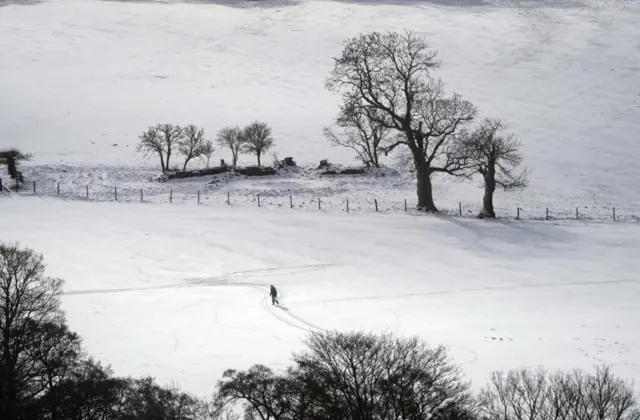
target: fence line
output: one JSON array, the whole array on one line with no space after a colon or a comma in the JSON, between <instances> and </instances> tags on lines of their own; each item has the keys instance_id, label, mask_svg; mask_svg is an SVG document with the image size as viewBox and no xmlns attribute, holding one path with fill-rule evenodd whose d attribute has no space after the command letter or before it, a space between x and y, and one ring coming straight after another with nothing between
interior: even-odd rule
<instances>
[{"instance_id":1,"label":"fence line","mask_svg":"<svg viewBox=\"0 0 640 420\"><path fill-rule=\"evenodd\" d=\"M295 194L277 195L264 192L253 195L243 194L233 195L231 191L226 191L226 198L224 193L211 195L206 195L206 190L176 191L171 188L167 191L139 188L124 188L116 186L94 185L84 185L81 192L78 186L69 188L57 181L53 187L45 188L34 180L29 187L24 186L17 194L24 195L38 195L90 201L140 202L145 203L175 203L176 192L182 195L181 203L192 202L197 205L210 204L243 205L254 205L258 207L301 209L323 211L339 211L347 213L362 212L390 213L411 212L410 201L406 199L381 201L376 196L369 200L354 200L350 197L342 198L338 196L323 197L300 194L296 198ZM598 207L585 205L562 210L554 209L550 207L542 208L516 206L512 209L498 206L494 208L497 217L505 219L550 221L555 220L600 220L640 222L640 208L625 208L605 206ZM481 210L480 206L459 202L456 210L451 207L439 206L440 213L462 217L476 217ZM4 184L4 194L9 190ZM223 197L222 201L216 200Z\"/></svg>"}]
</instances>

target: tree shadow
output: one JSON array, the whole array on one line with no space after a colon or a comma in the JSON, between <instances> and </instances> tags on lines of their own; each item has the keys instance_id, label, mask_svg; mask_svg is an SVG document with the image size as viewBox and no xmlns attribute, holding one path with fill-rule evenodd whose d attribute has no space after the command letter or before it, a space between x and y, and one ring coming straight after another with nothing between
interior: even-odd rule
<instances>
[{"instance_id":1,"label":"tree shadow","mask_svg":"<svg viewBox=\"0 0 640 420\"><path fill-rule=\"evenodd\" d=\"M567 226L536 223L530 221L478 219L465 219L453 216L435 215L441 220L448 223L443 224L443 230L452 224L470 234L469 246L488 253L523 255L554 251L562 248L566 249L571 244L576 242L578 235L570 231Z\"/></svg>"}]
</instances>

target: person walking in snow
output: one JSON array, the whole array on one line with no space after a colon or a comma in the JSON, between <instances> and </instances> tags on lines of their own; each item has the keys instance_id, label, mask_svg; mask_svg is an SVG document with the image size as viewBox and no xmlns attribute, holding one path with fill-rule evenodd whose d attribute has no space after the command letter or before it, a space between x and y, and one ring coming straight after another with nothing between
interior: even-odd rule
<instances>
[{"instance_id":1,"label":"person walking in snow","mask_svg":"<svg viewBox=\"0 0 640 420\"><path fill-rule=\"evenodd\" d=\"M272 305L276 305L277 303L279 306L279 302L277 298L277 289L274 287L276 286L271 285L270 288L270 294L272 301Z\"/></svg>"}]
</instances>

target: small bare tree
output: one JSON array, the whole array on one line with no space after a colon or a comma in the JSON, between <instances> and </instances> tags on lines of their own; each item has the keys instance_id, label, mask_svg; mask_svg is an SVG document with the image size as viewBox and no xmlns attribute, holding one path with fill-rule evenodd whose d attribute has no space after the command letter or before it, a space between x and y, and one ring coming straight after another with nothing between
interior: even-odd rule
<instances>
[{"instance_id":1,"label":"small bare tree","mask_svg":"<svg viewBox=\"0 0 640 420\"><path fill-rule=\"evenodd\" d=\"M466 146L463 147L465 156L469 158L473 165L473 169L483 177L484 187L483 207L478 217L482 218L486 217L495 218L493 199L497 185L507 190L512 190L526 187L528 183L528 173L526 168L518 173L512 172L522 163L522 156L519 151L521 144L512 134L502 134L506 127L500 120L485 119L475 131L466 137Z\"/></svg>"},{"instance_id":2,"label":"small bare tree","mask_svg":"<svg viewBox=\"0 0 640 420\"><path fill-rule=\"evenodd\" d=\"M189 162L195 158L201 157L204 153L205 144L206 142L204 129L191 124L183 128L183 135L178 144L178 150L185 158L183 166L183 171L185 171Z\"/></svg>"},{"instance_id":3,"label":"small bare tree","mask_svg":"<svg viewBox=\"0 0 640 420\"><path fill-rule=\"evenodd\" d=\"M275 144L272 135L272 130L266 122L255 121L244 128L241 135L243 142L242 150L246 153L255 154L257 158L257 165L261 167L261 158L262 154L268 151Z\"/></svg>"},{"instance_id":4,"label":"small bare tree","mask_svg":"<svg viewBox=\"0 0 640 420\"><path fill-rule=\"evenodd\" d=\"M183 128L169 124L157 124L159 125L149 127L147 131L143 132L139 137L140 141L137 147L137 152L142 152L145 156L154 155L158 155L160 159L161 169L163 173L170 169L170 161L174 148L178 146L183 137Z\"/></svg>"},{"instance_id":5,"label":"small bare tree","mask_svg":"<svg viewBox=\"0 0 640 420\"><path fill-rule=\"evenodd\" d=\"M232 166L236 166L241 149L243 144L243 140L242 131L239 127L235 126L236 127L225 127L219 130L217 134L216 141L221 147L229 148L232 154Z\"/></svg>"},{"instance_id":6,"label":"small bare tree","mask_svg":"<svg viewBox=\"0 0 640 420\"><path fill-rule=\"evenodd\" d=\"M166 170L165 156L166 146L159 135L156 127L152 127L150 126L147 131L143 132L139 137L139 142L137 147L137 151L143 153L146 157L155 154L159 157L163 174Z\"/></svg>"},{"instance_id":7,"label":"small bare tree","mask_svg":"<svg viewBox=\"0 0 640 420\"><path fill-rule=\"evenodd\" d=\"M20 183L23 182L21 173L18 169L21 162L25 162L31 160L33 156L32 154L25 154L15 149L6 150L0 151L0 165L5 164L7 167L8 174L10 178L16 180L15 188L17 192L20 187Z\"/></svg>"},{"instance_id":8,"label":"small bare tree","mask_svg":"<svg viewBox=\"0 0 640 420\"><path fill-rule=\"evenodd\" d=\"M340 113L336 120L336 125L342 129L341 133L337 134L329 127L324 128L323 133L331 145L349 148L355 151L358 159L367 167L379 168L379 157L383 151L382 147L390 131L388 127L380 123L381 117L378 111L372 108L364 107L360 104L354 104L346 108L341 108Z\"/></svg>"},{"instance_id":9,"label":"small bare tree","mask_svg":"<svg viewBox=\"0 0 640 420\"><path fill-rule=\"evenodd\" d=\"M160 136L161 140L165 144L166 166L166 170L171 170L170 161L174 148L178 147L184 136L184 132L183 128L177 125L167 124L157 124L157 131Z\"/></svg>"},{"instance_id":10,"label":"small bare tree","mask_svg":"<svg viewBox=\"0 0 640 420\"><path fill-rule=\"evenodd\" d=\"M203 142L202 147L200 158L207 169L210 167L210 160L216 149L213 145L212 141L208 140L207 140Z\"/></svg>"}]
</instances>

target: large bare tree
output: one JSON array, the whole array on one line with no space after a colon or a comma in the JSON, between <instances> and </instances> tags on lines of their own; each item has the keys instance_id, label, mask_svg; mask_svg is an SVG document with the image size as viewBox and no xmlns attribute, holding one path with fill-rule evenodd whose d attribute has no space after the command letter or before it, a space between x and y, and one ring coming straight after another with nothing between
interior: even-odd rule
<instances>
[{"instance_id":1,"label":"large bare tree","mask_svg":"<svg viewBox=\"0 0 640 420\"><path fill-rule=\"evenodd\" d=\"M236 166L241 149L243 144L243 140L242 131L239 127L235 126L236 127L225 127L219 130L217 134L216 141L221 147L229 148L232 154L232 166Z\"/></svg>"},{"instance_id":2,"label":"large bare tree","mask_svg":"<svg viewBox=\"0 0 640 420\"><path fill-rule=\"evenodd\" d=\"M206 141L204 129L191 124L183 128L183 135L178 144L178 150L185 158L183 166L183 171L185 171L189 162L193 159L202 156L205 152Z\"/></svg>"},{"instance_id":3,"label":"large bare tree","mask_svg":"<svg viewBox=\"0 0 640 420\"><path fill-rule=\"evenodd\" d=\"M340 112L336 120L336 126L340 128L341 132L336 133L331 127L324 128L323 132L330 144L351 149L356 152L357 158L367 167L373 167L377 168L380 166L379 158L383 151L383 147L384 143L387 139L390 129L380 122L379 111L359 104L352 104L347 108L341 108Z\"/></svg>"},{"instance_id":4,"label":"large bare tree","mask_svg":"<svg viewBox=\"0 0 640 420\"><path fill-rule=\"evenodd\" d=\"M497 186L510 190L525 188L528 184L528 173L526 168L518 172L514 172L522 162L522 156L519 151L521 144L513 135L504 133L506 127L500 120L492 119L485 119L476 130L469 135L466 140L465 155L470 157L476 172L482 176L484 185L483 208L477 217L482 218L496 218L493 203L494 193Z\"/></svg>"},{"instance_id":5,"label":"large bare tree","mask_svg":"<svg viewBox=\"0 0 640 420\"><path fill-rule=\"evenodd\" d=\"M410 150L417 179L418 208L427 211L438 211L433 199L431 177L433 173L443 173L456 176L464 176L469 163L460 153L461 131L473 121L477 113L476 108L457 94L446 96L441 82L432 77L431 71L439 67L436 51L432 51L425 39L409 31L402 34L392 32L386 33L372 32L347 40L340 56L334 59L334 68L326 82L328 90L341 92L343 100L340 113L359 103L373 111L374 121L391 130L401 134L384 150L388 153L400 146Z\"/></svg>"},{"instance_id":6,"label":"large bare tree","mask_svg":"<svg viewBox=\"0 0 640 420\"><path fill-rule=\"evenodd\" d=\"M243 129L241 136L242 138L242 150L246 153L255 154L257 158L257 165L261 167L261 156L274 146L274 142L271 129L266 122L254 121Z\"/></svg>"},{"instance_id":7,"label":"large bare tree","mask_svg":"<svg viewBox=\"0 0 640 420\"><path fill-rule=\"evenodd\" d=\"M43 331L51 329L47 326L60 324L64 320L59 301L62 290L62 280L45 277L44 270L43 257L32 250L20 248L18 244L0 244L0 418L18 419L24 416L22 409L48 385L39 381L46 376L47 368L51 369L54 363L47 363L36 355L30 354L43 339Z\"/></svg>"}]
</instances>

